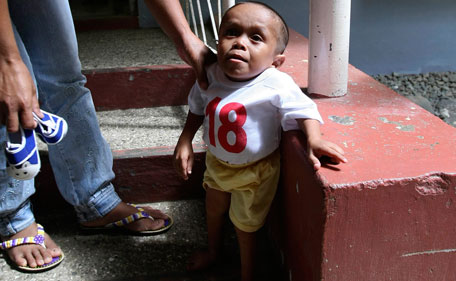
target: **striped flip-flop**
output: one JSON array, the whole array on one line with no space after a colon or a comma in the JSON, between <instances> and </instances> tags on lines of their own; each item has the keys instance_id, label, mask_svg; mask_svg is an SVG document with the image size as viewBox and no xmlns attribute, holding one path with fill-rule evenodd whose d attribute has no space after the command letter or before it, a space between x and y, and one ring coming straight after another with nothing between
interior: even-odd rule
<instances>
[{"instance_id":1,"label":"striped flip-flop","mask_svg":"<svg viewBox=\"0 0 456 281\"><path fill-rule=\"evenodd\" d=\"M112 231L117 232L124 232L129 234L138 235L156 235L161 234L165 232L171 228L174 222L172 218L168 215L168 219L165 220L164 226L160 228L155 230L135 231L129 229L124 227L125 226L141 219L149 219L154 220L154 218L147 213L142 207L137 206L133 204L128 204L134 207L139 211L115 222L99 227L89 227L80 225L83 231L98 232L108 232Z\"/></svg>"},{"instance_id":2,"label":"striped flip-flop","mask_svg":"<svg viewBox=\"0 0 456 281\"><path fill-rule=\"evenodd\" d=\"M46 248L45 244L44 229L40 224L37 224L37 235L33 236L14 239L5 241L0 244L0 248L5 251L11 248L26 244L34 244L39 245ZM61 263L65 257L63 253L59 256L53 258L51 262L35 267L23 266L19 266L13 263L19 270L30 272L39 272L48 270L55 267Z\"/></svg>"}]
</instances>

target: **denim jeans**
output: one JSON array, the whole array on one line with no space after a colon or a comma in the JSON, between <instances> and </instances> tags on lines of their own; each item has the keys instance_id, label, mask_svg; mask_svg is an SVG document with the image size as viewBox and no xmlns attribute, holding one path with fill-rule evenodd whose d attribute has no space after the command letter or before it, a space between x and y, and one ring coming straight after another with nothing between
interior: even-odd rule
<instances>
[{"instance_id":1,"label":"denim jeans","mask_svg":"<svg viewBox=\"0 0 456 281\"><path fill-rule=\"evenodd\" d=\"M90 221L102 217L119 204L120 200L111 183L114 176L112 169L113 160L109 146L101 134L90 91L84 87L86 79L82 74L73 22L68 2L64 0L9 0L8 2L16 40L23 59L29 69L36 84L41 108L64 118L68 124L68 134L58 145L49 146L49 158L60 193L74 207L80 222ZM0 235L7 236L17 233L35 221L28 198L35 192L33 180L17 181L6 174L6 159L2 148L0 154ZM6 138L5 126L0 126L0 144L4 145Z\"/></svg>"}]
</instances>

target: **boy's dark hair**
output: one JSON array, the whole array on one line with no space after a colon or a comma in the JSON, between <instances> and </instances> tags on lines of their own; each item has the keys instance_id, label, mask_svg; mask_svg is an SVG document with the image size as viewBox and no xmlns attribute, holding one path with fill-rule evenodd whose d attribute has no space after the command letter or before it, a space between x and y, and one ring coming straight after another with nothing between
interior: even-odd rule
<instances>
[{"instance_id":1,"label":"boy's dark hair","mask_svg":"<svg viewBox=\"0 0 456 281\"><path fill-rule=\"evenodd\" d=\"M231 9L239 5L247 3L251 3L263 6L264 7L272 13L279 20L280 26L278 30L278 34L276 51L280 54L283 54L287 46L289 39L289 31L288 26L282 16L274 9L268 5L264 3L256 1L248 1L244 2L240 2L229 8L225 13L225 14Z\"/></svg>"}]
</instances>

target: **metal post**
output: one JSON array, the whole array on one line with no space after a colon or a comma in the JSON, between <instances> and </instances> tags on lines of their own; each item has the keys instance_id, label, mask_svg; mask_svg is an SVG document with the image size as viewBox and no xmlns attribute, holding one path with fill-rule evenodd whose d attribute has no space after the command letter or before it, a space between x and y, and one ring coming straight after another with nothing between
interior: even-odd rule
<instances>
[{"instance_id":1,"label":"metal post","mask_svg":"<svg viewBox=\"0 0 456 281\"><path fill-rule=\"evenodd\" d=\"M349 42L350 24L350 12L351 0L310 0L309 55L308 88L308 93L332 97L342 96L347 93L348 73Z\"/></svg>"}]
</instances>

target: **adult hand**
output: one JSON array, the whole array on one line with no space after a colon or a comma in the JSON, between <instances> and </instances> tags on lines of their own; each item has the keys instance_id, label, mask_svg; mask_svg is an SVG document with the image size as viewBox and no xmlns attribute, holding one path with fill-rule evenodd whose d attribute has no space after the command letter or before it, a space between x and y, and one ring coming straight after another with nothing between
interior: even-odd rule
<instances>
[{"instance_id":1,"label":"adult hand","mask_svg":"<svg viewBox=\"0 0 456 281\"><path fill-rule=\"evenodd\" d=\"M36 127L36 122L34 121L32 112L35 112L38 116L42 116L39 108L39 104L36 95L36 89L29 72L27 68L21 59L15 59L11 60L3 58L0 58L0 120L1 124L6 125L7 130L10 132L15 132L19 130L19 124L25 129L32 129Z\"/></svg>"},{"instance_id":2,"label":"adult hand","mask_svg":"<svg viewBox=\"0 0 456 281\"><path fill-rule=\"evenodd\" d=\"M193 67L197 77L198 82L201 88L207 89L208 83L206 75L205 66L210 64L216 60L216 56L204 44L191 30L183 11L179 1L177 0L144 0L151 13L160 25L162 29L173 42L177 50L180 57L188 64Z\"/></svg>"},{"instance_id":3,"label":"adult hand","mask_svg":"<svg viewBox=\"0 0 456 281\"><path fill-rule=\"evenodd\" d=\"M216 55L195 35L192 33L187 36L186 40L183 45L177 46L177 50L180 57L188 64L193 67L197 78L198 83L201 88L205 90L208 88L208 81L206 71L206 66L211 64L217 60Z\"/></svg>"}]
</instances>

